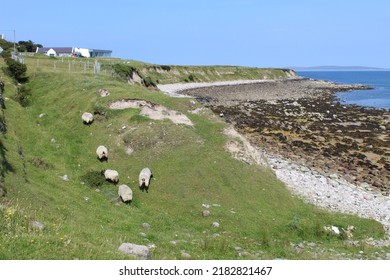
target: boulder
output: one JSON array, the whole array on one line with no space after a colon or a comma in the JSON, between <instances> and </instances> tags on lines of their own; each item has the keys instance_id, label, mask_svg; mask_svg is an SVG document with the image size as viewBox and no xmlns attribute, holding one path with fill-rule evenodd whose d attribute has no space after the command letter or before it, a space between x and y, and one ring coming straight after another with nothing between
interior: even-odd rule
<instances>
[{"instance_id":1,"label":"boulder","mask_svg":"<svg viewBox=\"0 0 390 280\"><path fill-rule=\"evenodd\" d=\"M130 256L132 256L141 259L150 260L151 258L151 253L148 247L143 245L139 245L131 243L122 243L118 249L118 250Z\"/></svg>"},{"instance_id":2,"label":"boulder","mask_svg":"<svg viewBox=\"0 0 390 280\"><path fill-rule=\"evenodd\" d=\"M130 187L126 185L123 184L119 186L118 190L118 194L124 203L125 202L131 202L133 198L133 196L132 198L133 193Z\"/></svg>"}]
</instances>

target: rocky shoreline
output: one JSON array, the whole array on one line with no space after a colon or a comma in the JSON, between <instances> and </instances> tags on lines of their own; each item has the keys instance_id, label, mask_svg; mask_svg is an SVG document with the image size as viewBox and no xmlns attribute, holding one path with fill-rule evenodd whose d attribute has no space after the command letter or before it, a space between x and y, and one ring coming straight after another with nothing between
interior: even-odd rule
<instances>
[{"instance_id":1,"label":"rocky shoreline","mask_svg":"<svg viewBox=\"0 0 390 280\"><path fill-rule=\"evenodd\" d=\"M222 117L263 153L264 157L279 179L283 181L292 192L312 203L329 210L356 214L362 217L371 218L382 223L390 236L390 111L339 104L333 93L358 89L368 89L363 85L343 85L309 79L295 78L293 79L266 81L257 81L250 83L227 85L212 83L209 87L191 88L185 89L178 87L178 91L174 91L174 85L169 85L170 91L183 96L194 96L206 106Z\"/></svg>"}]
</instances>

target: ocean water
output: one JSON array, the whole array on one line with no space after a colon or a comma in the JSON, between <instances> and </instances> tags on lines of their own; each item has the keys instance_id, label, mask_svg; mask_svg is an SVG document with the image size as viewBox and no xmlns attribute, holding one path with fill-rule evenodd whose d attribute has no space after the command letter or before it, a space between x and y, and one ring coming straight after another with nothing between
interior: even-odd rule
<instances>
[{"instance_id":1,"label":"ocean water","mask_svg":"<svg viewBox=\"0 0 390 280\"><path fill-rule=\"evenodd\" d=\"M348 92L336 93L341 103L346 104L353 104L366 107L372 107L384 109L390 109L390 71L297 71L298 75L309 78L331 81L332 82L348 84L362 84L370 86L374 88L373 90L359 90Z\"/></svg>"}]
</instances>

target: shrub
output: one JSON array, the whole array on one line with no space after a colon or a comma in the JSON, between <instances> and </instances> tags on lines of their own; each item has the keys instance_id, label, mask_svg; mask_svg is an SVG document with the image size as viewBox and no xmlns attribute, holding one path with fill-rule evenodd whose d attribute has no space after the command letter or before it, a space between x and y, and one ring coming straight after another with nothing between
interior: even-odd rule
<instances>
[{"instance_id":1,"label":"shrub","mask_svg":"<svg viewBox=\"0 0 390 280\"><path fill-rule=\"evenodd\" d=\"M155 81L149 76L143 79L144 81L145 86L148 87L156 87L157 85Z\"/></svg>"},{"instance_id":2,"label":"shrub","mask_svg":"<svg viewBox=\"0 0 390 280\"><path fill-rule=\"evenodd\" d=\"M160 65L161 69L165 70L166 71L170 71L171 69L171 67L167 65Z\"/></svg>"},{"instance_id":3,"label":"shrub","mask_svg":"<svg viewBox=\"0 0 390 280\"><path fill-rule=\"evenodd\" d=\"M87 173L82 176L80 178L83 183L84 181L84 184L92 188L97 188L104 184L106 181L104 176L98 171L88 171Z\"/></svg>"},{"instance_id":4,"label":"shrub","mask_svg":"<svg viewBox=\"0 0 390 280\"><path fill-rule=\"evenodd\" d=\"M115 73L121 78L128 79L132 77L134 72L137 72L135 68L131 66L119 63L117 63L112 66L114 73Z\"/></svg>"},{"instance_id":5,"label":"shrub","mask_svg":"<svg viewBox=\"0 0 390 280\"><path fill-rule=\"evenodd\" d=\"M21 86L17 88L17 92L14 98L22 107L24 107L28 106L30 102L29 98L31 95L31 89L25 87L25 86Z\"/></svg>"},{"instance_id":6,"label":"shrub","mask_svg":"<svg viewBox=\"0 0 390 280\"><path fill-rule=\"evenodd\" d=\"M26 74L27 70L27 66L26 65L16 61L12 59L7 59L6 61L8 68L9 75L19 82L26 82L28 78L27 78Z\"/></svg>"}]
</instances>

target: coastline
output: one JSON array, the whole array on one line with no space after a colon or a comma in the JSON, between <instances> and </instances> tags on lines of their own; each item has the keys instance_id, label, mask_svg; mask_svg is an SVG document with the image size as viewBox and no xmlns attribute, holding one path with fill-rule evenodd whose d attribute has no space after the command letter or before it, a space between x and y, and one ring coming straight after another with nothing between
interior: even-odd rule
<instances>
[{"instance_id":1,"label":"coastline","mask_svg":"<svg viewBox=\"0 0 390 280\"><path fill-rule=\"evenodd\" d=\"M368 88L362 85L344 85L309 79L295 78L283 80L264 80L240 83L236 80L234 84L216 83L204 83L198 88L194 83L187 89L180 85L166 85L172 95L193 96L219 115L260 152L268 165L292 193L317 206L333 211L357 215L361 217L374 219L381 222L390 238L390 203L388 179L390 173L381 174L380 171L389 172L388 139L384 138L390 127L390 116L384 111L379 110L377 115L370 116L373 112L354 106L341 106L334 97L335 92ZM365 142L368 134L372 140L377 137L380 132L383 141L381 149L383 166L379 171L372 166L377 166L363 157L364 153L371 154L378 148L376 143L366 151ZM352 142L349 147L342 140L352 140L355 132L364 133L358 143ZM377 121L382 118L384 113L388 121L378 129ZM357 176L351 176L349 168L356 168ZM341 151L331 151L332 146L342 147ZM385 240L380 245L390 246L390 240ZM347 153L349 148L360 152ZM382 181L377 183L378 176L384 176ZM368 177L358 176L366 172ZM353 119L349 120L348 114L352 115ZM336 129L341 127L345 130Z\"/></svg>"}]
</instances>

